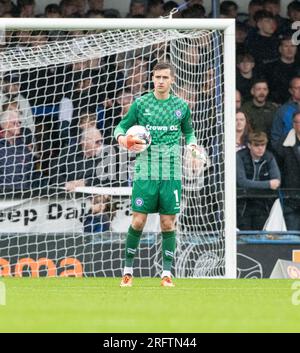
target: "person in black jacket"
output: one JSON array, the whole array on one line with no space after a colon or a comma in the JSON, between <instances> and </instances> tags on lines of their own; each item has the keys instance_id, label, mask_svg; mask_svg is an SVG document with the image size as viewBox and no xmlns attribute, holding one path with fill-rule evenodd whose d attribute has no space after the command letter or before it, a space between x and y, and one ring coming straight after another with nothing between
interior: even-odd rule
<instances>
[{"instance_id":1,"label":"person in black jacket","mask_svg":"<svg viewBox=\"0 0 300 353\"><path fill-rule=\"evenodd\" d=\"M102 140L102 136L98 129L94 128L87 128L82 133L79 143L68 146L63 149L57 161L53 161L53 168L51 168L51 183L62 186L68 191L75 191L75 187L92 186L99 186L102 184L99 180L99 175L97 175L97 171L101 162Z\"/></svg>"},{"instance_id":2,"label":"person in black jacket","mask_svg":"<svg viewBox=\"0 0 300 353\"><path fill-rule=\"evenodd\" d=\"M280 171L274 156L271 152L267 151L266 148L268 141L267 135L263 132L254 132L249 134L248 142L248 148L246 148L237 152L237 187L253 192L258 189L269 189L276 190L280 185L281 176L280 175ZM237 225L240 230L262 230L272 205L272 200L260 198L250 197L246 198L238 199L237 206Z\"/></svg>"},{"instance_id":3,"label":"person in black jacket","mask_svg":"<svg viewBox=\"0 0 300 353\"><path fill-rule=\"evenodd\" d=\"M282 173L283 187L287 189L300 189L300 112L295 112L293 115L293 127L288 134L283 137L279 143L276 151L279 157L279 162L282 167ZM291 190L286 190L283 206L283 211L286 224L288 230L295 230L300 231L300 195L299 191Z\"/></svg>"}]
</instances>

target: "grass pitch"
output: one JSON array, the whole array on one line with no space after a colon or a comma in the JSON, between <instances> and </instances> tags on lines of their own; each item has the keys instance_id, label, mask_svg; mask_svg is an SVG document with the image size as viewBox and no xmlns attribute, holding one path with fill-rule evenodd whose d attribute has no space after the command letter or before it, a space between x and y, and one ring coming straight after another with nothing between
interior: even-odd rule
<instances>
[{"instance_id":1,"label":"grass pitch","mask_svg":"<svg viewBox=\"0 0 300 353\"><path fill-rule=\"evenodd\" d=\"M213 280L191 279L175 279L176 288L161 288L159 278L135 278L133 288L119 288L120 278L7 278L0 280L6 286L6 305L0 305L0 332L142 332L147 333L174 332L300 332L300 305L293 304L292 297L300 298L292 288L293 280Z\"/></svg>"}]
</instances>

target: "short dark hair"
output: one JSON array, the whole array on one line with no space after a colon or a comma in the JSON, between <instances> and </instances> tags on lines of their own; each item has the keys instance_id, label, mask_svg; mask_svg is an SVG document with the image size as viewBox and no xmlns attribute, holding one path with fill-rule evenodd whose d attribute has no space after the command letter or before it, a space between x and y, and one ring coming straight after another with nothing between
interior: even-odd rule
<instances>
[{"instance_id":1,"label":"short dark hair","mask_svg":"<svg viewBox=\"0 0 300 353\"><path fill-rule=\"evenodd\" d=\"M257 78L253 80L251 84L251 88L253 88L256 84L263 83L267 84L268 88L269 86L267 79L263 78Z\"/></svg>"},{"instance_id":2,"label":"short dark hair","mask_svg":"<svg viewBox=\"0 0 300 353\"><path fill-rule=\"evenodd\" d=\"M279 39L280 45L285 41L290 41L292 40L293 34L290 32L286 32L288 33L285 33L281 35L278 36Z\"/></svg>"},{"instance_id":3,"label":"short dark hair","mask_svg":"<svg viewBox=\"0 0 300 353\"><path fill-rule=\"evenodd\" d=\"M268 142L268 138L266 133L261 131L256 131L258 132L253 132L249 133L248 142L251 144L265 144L265 146Z\"/></svg>"},{"instance_id":4,"label":"short dark hair","mask_svg":"<svg viewBox=\"0 0 300 353\"><path fill-rule=\"evenodd\" d=\"M251 0L248 5L249 6L263 6L263 0Z\"/></svg>"},{"instance_id":5,"label":"short dark hair","mask_svg":"<svg viewBox=\"0 0 300 353\"><path fill-rule=\"evenodd\" d=\"M297 76L292 77L290 81L289 82L289 88L291 88L294 80L299 79L300 81L300 75L295 75Z\"/></svg>"},{"instance_id":6,"label":"short dark hair","mask_svg":"<svg viewBox=\"0 0 300 353\"><path fill-rule=\"evenodd\" d=\"M45 13L61 13L60 6L58 4L50 3L52 4L48 4L45 8Z\"/></svg>"},{"instance_id":7,"label":"short dark hair","mask_svg":"<svg viewBox=\"0 0 300 353\"><path fill-rule=\"evenodd\" d=\"M226 1L228 0L224 1L220 4L220 13L226 15L229 13L229 9L232 7L234 7L235 10L238 10L238 5L233 1Z\"/></svg>"},{"instance_id":8,"label":"short dark hair","mask_svg":"<svg viewBox=\"0 0 300 353\"><path fill-rule=\"evenodd\" d=\"M261 20L267 18L275 20L275 19L274 15L270 12L265 10L260 10L256 12L254 16L254 19L256 23Z\"/></svg>"},{"instance_id":9,"label":"short dark hair","mask_svg":"<svg viewBox=\"0 0 300 353\"><path fill-rule=\"evenodd\" d=\"M280 5L280 0L264 0L264 5L267 4Z\"/></svg>"},{"instance_id":10,"label":"short dark hair","mask_svg":"<svg viewBox=\"0 0 300 353\"><path fill-rule=\"evenodd\" d=\"M178 6L178 5L175 1L171 0L163 4L163 10L166 12L170 11L174 8L177 8Z\"/></svg>"},{"instance_id":11,"label":"short dark hair","mask_svg":"<svg viewBox=\"0 0 300 353\"><path fill-rule=\"evenodd\" d=\"M244 61L246 60L247 61L255 63L255 60L253 56L249 53L242 53L238 55L237 56L236 63L239 64Z\"/></svg>"},{"instance_id":12,"label":"short dark hair","mask_svg":"<svg viewBox=\"0 0 300 353\"><path fill-rule=\"evenodd\" d=\"M19 8L29 5L35 5L35 0L17 0L17 5Z\"/></svg>"},{"instance_id":13,"label":"short dark hair","mask_svg":"<svg viewBox=\"0 0 300 353\"><path fill-rule=\"evenodd\" d=\"M153 72L160 70L162 70L169 69L171 74L171 76L175 76L175 69L173 65L167 62L160 62L156 64L153 69Z\"/></svg>"},{"instance_id":14,"label":"short dark hair","mask_svg":"<svg viewBox=\"0 0 300 353\"><path fill-rule=\"evenodd\" d=\"M294 112L292 116L292 121L294 122L295 119L297 115L300 115L300 111L298 110Z\"/></svg>"},{"instance_id":15,"label":"short dark hair","mask_svg":"<svg viewBox=\"0 0 300 353\"><path fill-rule=\"evenodd\" d=\"M287 9L289 11L295 11L300 12L300 2L298 1L292 1L292 2L288 4Z\"/></svg>"},{"instance_id":16,"label":"short dark hair","mask_svg":"<svg viewBox=\"0 0 300 353\"><path fill-rule=\"evenodd\" d=\"M204 18L206 13L205 10L205 9L202 5L198 4L195 4L183 10L181 13L182 18Z\"/></svg>"}]
</instances>

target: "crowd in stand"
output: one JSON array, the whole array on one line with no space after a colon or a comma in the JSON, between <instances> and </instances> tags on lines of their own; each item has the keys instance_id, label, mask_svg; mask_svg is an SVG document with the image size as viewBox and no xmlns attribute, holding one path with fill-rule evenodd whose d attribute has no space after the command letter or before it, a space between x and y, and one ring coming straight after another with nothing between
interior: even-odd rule
<instances>
[{"instance_id":1,"label":"crowd in stand","mask_svg":"<svg viewBox=\"0 0 300 353\"><path fill-rule=\"evenodd\" d=\"M112 130L126 112L134 99L150 89L145 83L149 82L151 69L159 57L159 47L155 57L134 60L134 67L128 64L132 58L106 58L29 70L4 74L0 102L0 161L5 160L6 166L0 165L0 187L26 188L47 183L60 185L64 183L71 192L76 186L94 185L100 174L95 175L98 155L102 145L114 145ZM300 1L291 1L286 8L287 17L282 17L280 0L249 0L248 14L240 14L236 1L222 1L220 7L220 17L236 19L236 139L237 161L237 187L249 190L285 190L283 208L287 229L300 230L300 199L295 192L287 189L300 189L300 50L296 43L296 28L292 28L293 23L300 20ZM119 9L104 9L104 0L63 0L58 4L48 3L43 14L35 16L35 0L0 0L0 17L97 18L121 18ZM262 229L274 200L255 197L238 199L238 226L241 230ZM175 1L153 0L131 0L126 18L153 18L167 15L180 4ZM54 31L50 32L8 32L4 48L17 47L34 48L38 45L59 38L70 38L70 34ZM192 18L210 17L201 0L186 0L186 6L176 13L173 17ZM125 182L117 185L129 185L127 176ZM105 185L105 181L100 181L100 185Z\"/></svg>"}]
</instances>

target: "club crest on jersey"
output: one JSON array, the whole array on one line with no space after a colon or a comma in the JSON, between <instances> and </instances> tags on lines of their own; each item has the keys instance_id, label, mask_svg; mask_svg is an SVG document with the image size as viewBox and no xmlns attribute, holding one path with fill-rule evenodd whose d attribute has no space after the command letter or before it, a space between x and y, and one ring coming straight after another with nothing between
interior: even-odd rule
<instances>
[{"instance_id":1,"label":"club crest on jersey","mask_svg":"<svg viewBox=\"0 0 300 353\"><path fill-rule=\"evenodd\" d=\"M139 207L143 206L144 202L145 201L141 198L139 197L135 199L135 205Z\"/></svg>"},{"instance_id":2,"label":"club crest on jersey","mask_svg":"<svg viewBox=\"0 0 300 353\"><path fill-rule=\"evenodd\" d=\"M179 120L182 116L182 111L180 110L176 110L175 113L176 116Z\"/></svg>"}]
</instances>

